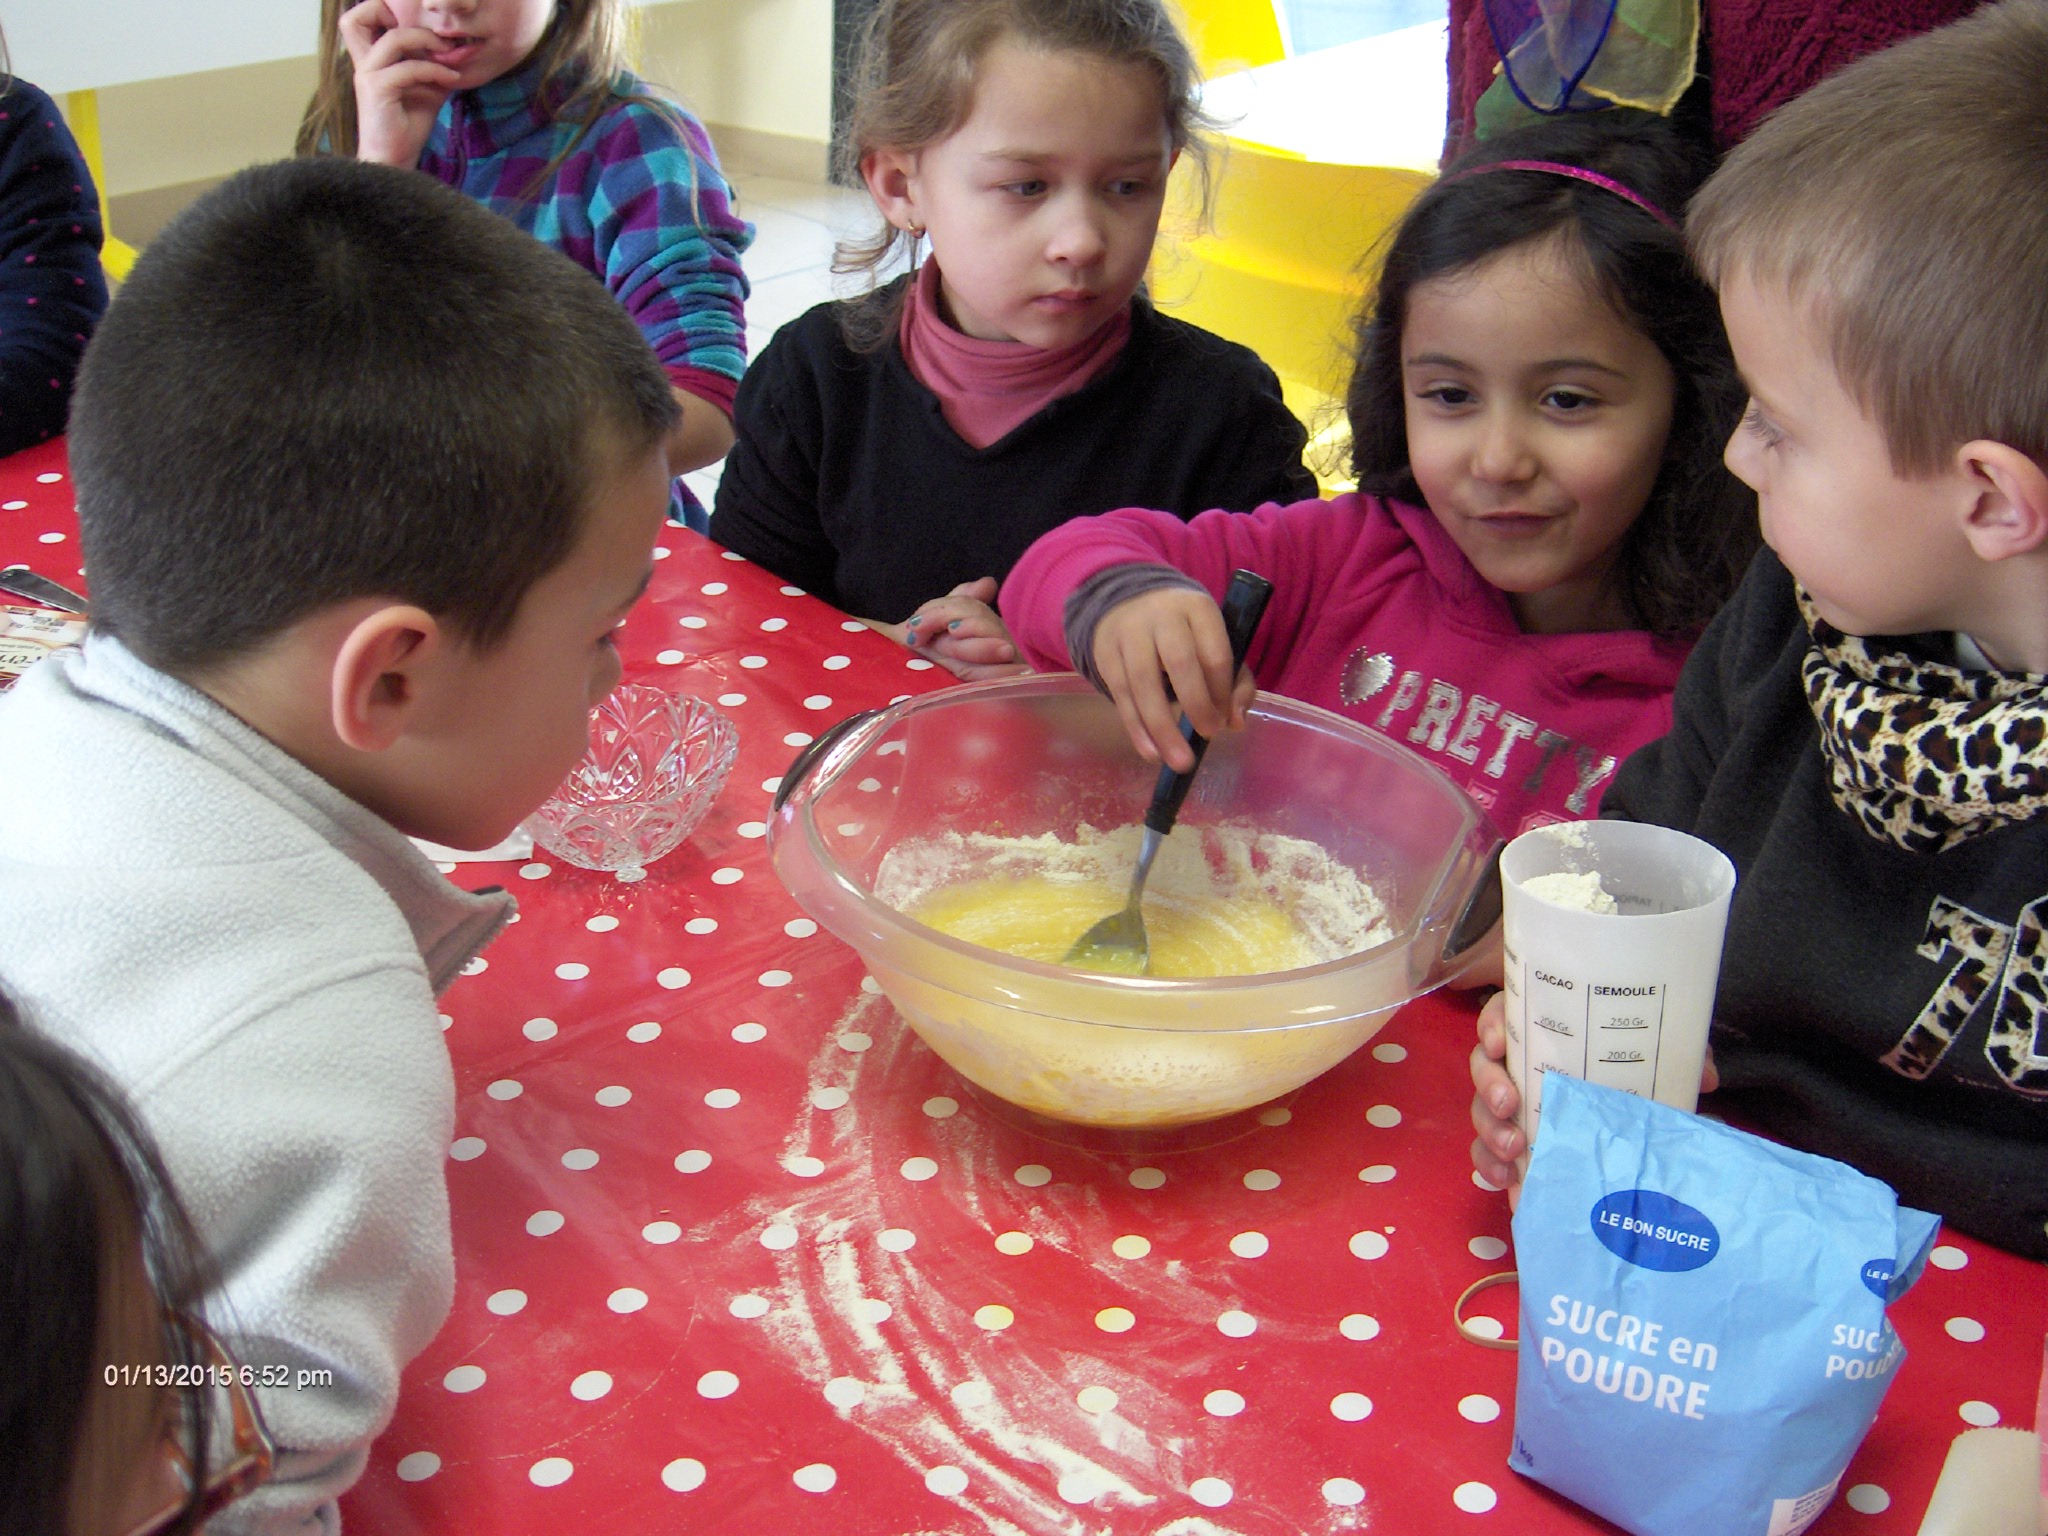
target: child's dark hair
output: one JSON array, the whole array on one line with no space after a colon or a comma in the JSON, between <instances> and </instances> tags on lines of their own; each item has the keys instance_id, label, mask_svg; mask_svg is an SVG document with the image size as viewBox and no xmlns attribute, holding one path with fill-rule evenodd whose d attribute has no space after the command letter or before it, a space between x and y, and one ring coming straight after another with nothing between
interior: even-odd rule
<instances>
[{"instance_id":1,"label":"child's dark hair","mask_svg":"<svg viewBox=\"0 0 2048 1536\"><path fill-rule=\"evenodd\" d=\"M87 348L70 417L69 444L96 628L113 633L152 666L186 676L244 654L324 606L369 595L416 603L481 647L502 639L527 588L570 554L598 479L658 445L678 415L667 377L629 316L591 275L487 208L413 171L323 157L250 168L203 198L151 242Z\"/></svg>"},{"instance_id":2,"label":"child's dark hair","mask_svg":"<svg viewBox=\"0 0 2048 1536\"><path fill-rule=\"evenodd\" d=\"M0 996L0 1449L0 1528L14 1536L53 1536L98 1526L79 1521L89 1502L118 1492L106 1480L132 1468L83 1465L96 1390L146 1391L145 1387L98 1386L111 1349L130 1359L141 1340L119 1338L120 1313L137 1310L161 1331L160 1360L174 1380L194 1381L206 1366L190 1330L173 1323L173 1311L195 1306L207 1284L201 1251L152 1142L119 1095L75 1053L22 1027L11 1002ZM177 1388L195 1461L192 1485L204 1488L211 1393L195 1386ZM130 1263L138 1264L153 1294L139 1299L121 1289ZM168 1529L181 1534L197 1527L197 1493L185 1519ZM96 1472L93 1486L78 1480Z\"/></svg>"},{"instance_id":3,"label":"child's dark hair","mask_svg":"<svg viewBox=\"0 0 2048 1536\"><path fill-rule=\"evenodd\" d=\"M963 124L971 110L980 61L992 46L1007 39L1039 52L1071 51L1147 69L1157 78L1170 150L1189 161L1206 208L1211 154L1204 133L1214 125L1200 105L1201 70L1166 0L880 0L861 32L853 60L847 129L837 150L837 173L848 185L861 185L863 158L878 149L920 150L947 138ZM835 272L877 274L900 253L914 259L915 240L885 223L869 237L843 239L835 254ZM856 349L873 351L895 333L896 306L870 297L841 309L842 330Z\"/></svg>"},{"instance_id":4,"label":"child's dark hair","mask_svg":"<svg viewBox=\"0 0 2048 1536\"><path fill-rule=\"evenodd\" d=\"M1677 222L1709 166L1667 123L1648 114L1618 110L1548 121L1490 140L1455 163L1410 207L1388 244L1376 291L1359 319L1355 367L1345 403L1353 435L1353 466L1362 490L1414 502L1422 499L1408 464L1401 341L1409 293L1415 285L1470 268L1511 247L1565 234L1619 314L1656 344L1673 371L1676 389L1664 461L1644 510L1623 541L1615 572L1621 596L1644 629L1677 633L1703 625L1731 594L1759 541L1753 494L1726 469L1720 456L1745 402L1713 294L1690 264ZM1611 190L1551 172L1484 168L1510 160L1541 160L1588 168L1620 183L1670 215L1670 226Z\"/></svg>"}]
</instances>

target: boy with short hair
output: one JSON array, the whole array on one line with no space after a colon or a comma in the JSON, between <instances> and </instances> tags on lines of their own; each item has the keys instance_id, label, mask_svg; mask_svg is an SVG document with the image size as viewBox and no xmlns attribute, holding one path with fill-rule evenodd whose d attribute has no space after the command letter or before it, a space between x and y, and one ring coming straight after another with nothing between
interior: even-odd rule
<instances>
[{"instance_id":1,"label":"boy with short hair","mask_svg":"<svg viewBox=\"0 0 2048 1536\"><path fill-rule=\"evenodd\" d=\"M249 1367L331 1373L331 1385L263 1394L281 1452L275 1482L213 1522L215 1531L325 1531L395 1405L400 1371L445 1319L454 1283L444 1170L454 1086L433 998L511 916L508 895L458 891L408 842L408 833L468 848L493 844L551 791L585 748L587 712L619 679L610 633L645 587L669 494L662 444L677 411L663 371L624 312L585 272L480 206L407 171L323 158L242 172L152 242L89 348L71 418L70 449L94 611L86 646L33 669L0 705L0 975L32 1024L103 1063L144 1114L219 1269L212 1316Z\"/></svg>"},{"instance_id":2,"label":"boy with short hair","mask_svg":"<svg viewBox=\"0 0 2048 1536\"><path fill-rule=\"evenodd\" d=\"M1757 493L1767 548L1690 659L1676 694L1673 731L1623 764L1602 813L1684 828L1726 851L1737 867L1713 1036L1723 1100L1746 1125L1855 1165L1975 1235L2038 1260L2048 1255L2048 466L2048 0L2004 0L1950 26L1858 61L1772 116L1695 198L1687 228L1722 309L1752 403L1725 456ZM1499 1000L1483 1011L1474 1065L1475 1167L1496 1184L1514 1180L1516 1093L1503 1071Z\"/></svg>"}]
</instances>

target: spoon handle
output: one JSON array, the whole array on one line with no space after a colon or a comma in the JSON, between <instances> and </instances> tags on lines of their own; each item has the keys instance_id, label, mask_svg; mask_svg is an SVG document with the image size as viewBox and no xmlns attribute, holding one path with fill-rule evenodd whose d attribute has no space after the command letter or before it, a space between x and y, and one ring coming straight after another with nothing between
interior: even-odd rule
<instances>
[{"instance_id":1,"label":"spoon handle","mask_svg":"<svg viewBox=\"0 0 2048 1536\"><path fill-rule=\"evenodd\" d=\"M1274 589L1269 580L1251 571L1242 568L1234 572L1223 600L1222 613L1232 650L1233 674L1240 668ZM1163 836L1171 831L1207 748L1208 740L1197 732L1184 714L1179 726L1194 754L1194 764L1184 772L1162 767L1143 824Z\"/></svg>"}]
</instances>

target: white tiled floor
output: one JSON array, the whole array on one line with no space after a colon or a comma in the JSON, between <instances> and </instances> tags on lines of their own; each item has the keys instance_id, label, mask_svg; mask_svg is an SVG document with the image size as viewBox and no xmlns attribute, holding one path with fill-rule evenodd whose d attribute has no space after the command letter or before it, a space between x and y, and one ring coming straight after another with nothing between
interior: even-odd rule
<instances>
[{"instance_id":1,"label":"white tiled floor","mask_svg":"<svg viewBox=\"0 0 2048 1536\"><path fill-rule=\"evenodd\" d=\"M835 243L840 237L865 234L880 225L880 217L866 193L829 185L739 174L735 176L739 212L756 226L755 242L743 258L752 289L747 308L750 346L756 353L780 325L820 301L861 291L863 280L849 275L835 280L829 269Z\"/></svg>"},{"instance_id":2,"label":"white tiled floor","mask_svg":"<svg viewBox=\"0 0 2048 1536\"><path fill-rule=\"evenodd\" d=\"M824 184L779 179L731 171L739 212L756 226L756 239L742 259L752 288L746 306L749 357L757 356L780 326L818 303L863 292L866 279L858 274L835 277L830 268L835 243L843 236L865 234L880 221L867 194ZM684 477L707 507L713 502L720 466L715 464Z\"/></svg>"}]
</instances>

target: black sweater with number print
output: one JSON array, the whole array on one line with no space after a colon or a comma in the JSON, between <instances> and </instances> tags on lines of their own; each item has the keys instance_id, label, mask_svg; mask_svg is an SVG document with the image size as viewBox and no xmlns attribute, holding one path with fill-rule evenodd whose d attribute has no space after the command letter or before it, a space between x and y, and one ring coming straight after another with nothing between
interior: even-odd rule
<instances>
[{"instance_id":1,"label":"black sweater with number print","mask_svg":"<svg viewBox=\"0 0 2048 1536\"><path fill-rule=\"evenodd\" d=\"M1034 538L1070 518L1137 504L1192 516L1210 508L1245 511L1268 500L1289 502L1315 495L1315 482L1301 464L1306 432L1284 406L1273 370L1245 347L1159 313L1141 296L1134 298L1130 338L1115 361L1082 389L1052 402L994 444L976 450L945 422L938 397L912 375L895 340L873 352L855 352L842 337L838 303L821 304L784 327L747 369L735 402L736 441L721 474L710 531L715 540L854 615L895 623L963 581L1004 576Z\"/></svg>"},{"instance_id":2,"label":"black sweater with number print","mask_svg":"<svg viewBox=\"0 0 2048 1536\"><path fill-rule=\"evenodd\" d=\"M1788 572L1767 549L1689 659L1676 693L1672 733L1630 756L1602 800L1602 814L1687 829L1727 852L1737 869L1712 1036L1723 1087L1715 1101L1738 1122L1783 1141L1843 1160L1892 1185L1906 1203L1936 1211L1962 1230L2037 1260L2048 1257L2048 813L1979 834L1936 852L1912 852L1874 835L1835 803L1819 728L1801 679L1810 638ZM1941 660L1947 636L1883 644Z\"/></svg>"}]
</instances>

